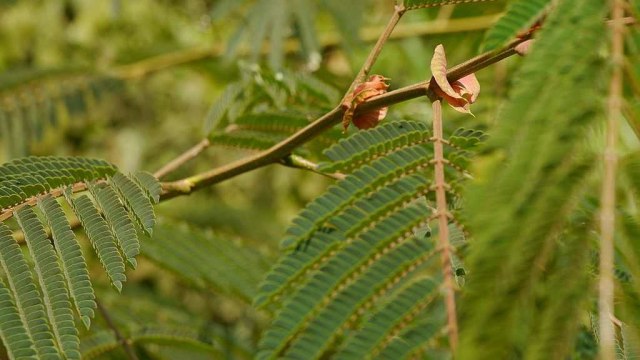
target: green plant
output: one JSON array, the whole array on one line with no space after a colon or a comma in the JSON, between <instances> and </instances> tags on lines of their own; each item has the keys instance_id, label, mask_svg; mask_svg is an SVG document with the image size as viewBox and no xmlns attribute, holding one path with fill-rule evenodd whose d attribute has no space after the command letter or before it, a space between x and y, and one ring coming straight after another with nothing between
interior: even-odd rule
<instances>
[{"instance_id":1,"label":"green plant","mask_svg":"<svg viewBox=\"0 0 640 360\"><path fill-rule=\"evenodd\" d=\"M427 0L397 1L387 24L341 100L331 83L336 80L320 61L320 46L336 46L316 37L312 15L317 2L299 0L290 9L282 3L220 1L211 6L214 22L246 11L245 21L231 36L229 52L242 56L238 42L243 33L253 34L249 57L257 62L268 39L270 68L240 66L240 80L229 81L209 110L194 146L171 160L165 158L167 140L160 141L150 159L160 170L125 175L109 162L77 157L24 157L0 165L0 338L10 358L277 358L303 359L408 358L592 358L598 351L603 359L634 357L639 349L640 260L638 201L640 170L637 113L639 36L635 3L613 0L610 7L596 0L514 1L505 6L487 1ZM473 15L495 7L506 12L484 35L483 53L450 68L444 50L452 60L470 53L462 35L459 47L438 38L420 63L431 64L431 78L355 100L352 95L378 65L382 50L400 52L390 40L407 13L434 17L436 22L466 11ZM220 50L189 49L115 67L106 73L119 82L160 74L165 70L194 62L194 68L208 75L205 58L222 54ZM19 82L2 94L37 115L30 124L46 123L57 95L23 105L26 86ZM389 118L370 130L349 129L342 135L338 123L390 106ZM265 166L275 164L303 171L289 186L275 187ZM495 90L482 72L516 54L523 55L513 76L495 70ZM8 137L6 157L31 150L40 137ZM321 1L344 32L350 7L331 1ZM291 59L287 42L297 40L304 57L303 72L285 70ZM296 212L277 250L270 238L281 231L276 210ZM237 190L220 183L260 169L260 175ZM232 157L218 147L253 152L211 169L209 163ZM124 288L125 262L136 269L131 290ZM277 200L296 197L307 205L289 209ZM276 228L252 224L266 212ZM299 193L308 184L317 185L309 202ZM463 118L443 108L443 100L460 112L477 114ZM92 245L98 260L82 255L84 243ZM181 197L197 193L209 196L181 202ZM421 100L413 109L402 107L410 99ZM509 87L509 97L501 100L499 87ZM170 121L170 141L180 125ZM96 308L103 315L88 328ZM82 227L88 242L71 230ZM72 101L58 110L73 113ZM170 14L173 5L165 4L159 12ZM11 109L11 128L20 121ZM74 309L86 329L74 323ZM238 199L247 205L235 214ZM123 294L106 291L110 284Z\"/></svg>"}]
</instances>

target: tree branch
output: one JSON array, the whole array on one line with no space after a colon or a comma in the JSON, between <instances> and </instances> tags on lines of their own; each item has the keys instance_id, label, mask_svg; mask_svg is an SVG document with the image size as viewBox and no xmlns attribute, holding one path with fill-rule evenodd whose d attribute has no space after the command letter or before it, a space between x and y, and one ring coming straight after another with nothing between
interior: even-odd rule
<instances>
[{"instance_id":1,"label":"tree branch","mask_svg":"<svg viewBox=\"0 0 640 360\"><path fill-rule=\"evenodd\" d=\"M158 170L152 175L159 179L165 176L174 171L188 161L196 157L203 151L210 146L210 141L206 138L205 138L194 146L183 153L173 160L168 163Z\"/></svg>"},{"instance_id":2,"label":"tree branch","mask_svg":"<svg viewBox=\"0 0 640 360\"><path fill-rule=\"evenodd\" d=\"M616 358L615 345L615 331L611 318L614 314L614 285L613 278L615 219L615 197L617 158L616 149L618 120L621 116L622 96L622 82L624 59L623 53L624 49L623 39L624 35L624 5L622 0L612 0L611 41L611 52L612 70L607 110L606 144L604 151L604 178L602 184L600 218L600 251L599 302L600 357L605 360L612 360Z\"/></svg>"},{"instance_id":3,"label":"tree branch","mask_svg":"<svg viewBox=\"0 0 640 360\"><path fill-rule=\"evenodd\" d=\"M309 141L324 131L340 122L344 110L338 106L286 139L270 148L254 155L217 168L176 181L162 183L163 193L160 199L165 200L177 196L189 194L200 189L223 181L244 173L279 161L297 147ZM430 82L427 80L371 98L356 107L356 114L402 102L430 94ZM448 73L448 80L452 82L515 54L515 46L529 39L527 38L515 40L503 49L482 54L450 69Z\"/></svg>"}]
</instances>

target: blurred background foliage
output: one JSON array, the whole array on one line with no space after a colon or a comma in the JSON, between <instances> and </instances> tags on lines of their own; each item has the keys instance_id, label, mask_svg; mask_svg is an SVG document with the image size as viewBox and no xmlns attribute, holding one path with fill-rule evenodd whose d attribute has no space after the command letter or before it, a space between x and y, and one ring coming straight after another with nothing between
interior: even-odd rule
<instances>
[{"instance_id":1,"label":"blurred background foliage","mask_svg":"<svg viewBox=\"0 0 640 360\"><path fill-rule=\"evenodd\" d=\"M348 86L392 12L393 1L359 0L218 0L141 0L137 1L103 0L9 1L0 1L0 160L5 161L25 155L80 155L107 159L125 172L142 169L152 172L207 136L223 144L223 135L233 134L243 116L279 112L309 121L334 105ZM120 296L110 289L105 277L97 295L119 328L133 339L137 350L149 358L250 358L270 314L256 312L249 306L261 277L278 256L278 243L288 222L307 202L322 192L331 181L316 174L274 165L238 177L195 194L158 205L159 225L155 237L143 243L143 257L137 270L128 272L129 280ZM391 78L391 89L425 80L430 74L428 66L435 44L443 43L451 66L477 54L485 32L505 8L505 0L487 3L444 7L408 12L372 70ZM481 101L474 106L475 119L446 109L447 127L488 128L509 86L509 75L520 62L516 57L477 73L482 87ZM213 146L198 158L171 174L169 178L179 178L238 159L267 144L251 146ZM89 358L122 358L122 350L101 316L82 339L83 353ZM392 107L389 119L419 119L431 117L427 100L416 100ZM320 161L321 142L302 153L313 161ZM342 136L337 129L325 138L328 143ZM180 255L196 252L198 259Z\"/></svg>"}]
</instances>

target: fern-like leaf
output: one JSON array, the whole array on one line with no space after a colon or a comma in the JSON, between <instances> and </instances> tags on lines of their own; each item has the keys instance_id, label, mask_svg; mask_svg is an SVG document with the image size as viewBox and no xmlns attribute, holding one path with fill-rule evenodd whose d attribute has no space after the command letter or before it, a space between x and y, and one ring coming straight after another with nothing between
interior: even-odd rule
<instances>
[{"instance_id":1,"label":"fern-like leaf","mask_svg":"<svg viewBox=\"0 0 640 360\"><path fill-rule=\"evenodd\" d=\"M118 172L114 166L102 160L56 157L30 157L11 161L0 166L0 262L3 268L2 275L8 285L10 297L0 299L5 308L0 309L0 315L4 314L11 322L17 310L20 323L13 322L0 330L6 329L16 335L16 340L4 338L10 357L20 358L27 353L21 332L31 339L38 358L56 358L79 359L80 355L78 332L75 326L72 306L88 329L96 307L95 298L84 257L65 213L55 197L64 196L77 216L114 287L120 291L125 278L123 254L133 266L139 250L139 240L134 221L130 219L135 215L140 228L150 233L154 220L151 203L158 199L161 189L154 177L146 173L139 173L130 178ZM13 216L24 236L39 286L34 283L32 271L5 221ZM77 196L72 193L90 190L95 202L85 194ZM46 226L50 231L53 242L48 239ZM42 215L42 222L34 209L39 209Z\"/></svg>"},{"instance_id":2,"label":"fern-like leaf","mask_svg":"<svg viewBox=\"0 0 640 360\"><path fill-rule=\"evenodd\" d=\"M15 215L17 220L25 235L25 239L34 262L35 268L42 292L44 303L55 339L66 359L80 359L78 332L74 326L71 304L67 291L64 285L64 278L53 247L47 237L44 227L31 208L26 207L17 211Z\"/></svg>"},{"instance_id":3,"label":"fern-like leaf","mask_svg":"<svg viewBox=\"0 0 640 360\"><path fill-rule=\"evenodd\" d=\"M36 359L36 353L32 339L28 334L24 326L12 295L10 291L0 279L0 338L8 353L10 359Z\"/></svg>"},{"instance_id":4,"label":"fern-like leaf","mask_svg":"<svg viewBox=\"0 0 640 360\"><path fill-rule=\"evenodd\" d=\"M387 299L396 299L399 290L419 272L435 267L430 260L436 255L432 241L420 235L433 219L433 155L431 133L425 124L405 121L385 123L377 128L359 132L327 149L325 153L332 161L323 164L323 169L350 171L349 175L307 205L293 221L282 244L288 251L267 275L255 300L257 306L270 306L277 310L275 319L260 341L258 358L325 358L334 351L357 341L353 338L361 328L375 325L370 323ZM470 130L457 130L450 140L443 140L447 147L446 156L452 182L465 178L465 162L476 144L482 140L484 134ZM422 316L425 312L425 302L412 303L414 310L402 325L389 331L400 336L419 326L423 330ZM371 340L368 349L381 354L393 343L394 334L379 341L366 337L364 341ZM394 351L409 356L422 347L417 342L405 347L393 346ZM441 327L431 324L430 338ZM447 190L449 196L456 197L451 188Z\"/></svg>"},{"instance_id":5,"label":"fern-like leaf","mask_svg":"<svg viewBox=\"0 0 640 360\"><path fill-rule=\"evenodd\" d=\"M370 224L385 217L429 191L429 181L421 175L417 174L401 179L357 202L349 209L331 219L329 224L331 231L340 230L346 239L353 239L360 232L367 229ZM256 300L256 306L262 306L282 295L287 293L295 284L303 279L309 270L322 264L330 253L346 243L335 241L330 243L321 239L329 239L321 235L320 239L312 238L303 246L304 251L294 256L288 256L284 258L274 266L271 272L266 278L261 288L261 295ZM302 212L301 217L306 215L310 225L307 229L312 231L307 236L312 236L314 227L319 232L323 231L319 228L328 218L327 214L321 212L312 218L311 211L325 210L329 208L331 202L336 200L336 192L329 190L325 199L319 198L307 207L308 213ZM339 210L346 205L338 202L333 204L334 209ZM319 208L320 204L324 205L324 208ZM299 231L293 229L289 232ZM310 248L309 243L314 243ZM314 244L318 240L318 244Z\"/></svg>"},{"instance_id":6,"label":"fern-like leaf","mask_svg":"<svg viewBox=\"0 0 640 360\"><path fill-rule=\"evenodd\" d=\"M226 123L223 123L223 119L227 113L229 108L234 101L240 96L246 85L239 82L237 83L233 83L226 87L220 96L211 106L204 122L204 130L205 134L210 134L215 129L226 126Z\"/></svg>"},{"instance_id":7,"label":"fern-like leaf","mask_svg":"<svg viewBox=\"0 0 640 360\"><path fill-rule=\"evenodd\" d=\"M89 328L91 319L94 315L94 311L96 307L95 296L89 278L88 270L79 244L59 203L48 195L40 200L40 207L46 219L56 246L56 250L59 254L63 271L69 291L75 305L76 310L86 328Z\"/></svg>"},{"instance_id":8,"label":"fern-like leaf","mask_svg":"<svg viewBox=\"0 0 640 360\"><path fill-rule=\"evenodd\" d=\"M258 358L271 358L284 352L294 357L299 356L306 352L309 358L316 358L324 352L345 322L380 291L384 292L387 283L398 276L403 277L432 257L432 253L418 248L407 239L413 236L412 230L426 222L427 209L423 206L412 206L402 209L376 224L374 228L364 233L354 242L346 246L344 250L332 257L305 283L288 299L261 341L262 351ZM341 233L335 232L332 237L342 238Z\"/></svg>"},{"instance_id":9,"label":"fern-like leaf","mask_svg":"<svg viewBox=\"0 0 640 360\"><path fill-rule=\"evenodd\" d=\"M34 196L39 195L60 187L74 184L78 182L102 179L115 174L117 169L112 165L102 160L79 158L39 157L28 157L11 161L0 166L0 208L8 208L18 204Z\"/></svg>"},{"instance_id":10,"label":"fern-like leaf","mask_svg":"<svg viewBox=\"0 0 640 360\"><path fill-rule=\"evenodd\" d=\"M443 320L441 315L445 312L443 308L437 308L431 311L428 311L426 315L407 326L399 335L391 340L379 353L378 358L383 359L407 359L424 358L430 345L429 342L433 342L443 330Z\"/></svg>"},{"instance_id":11,"label":"fern-like leaf","mask_svg":"<svg viewBox=\"0 0 640 360\"><path fill-rule=\"evenodd\" d=\"M148 173L143 171L139 171L134 175L133 179L146 193L152 202L155 204L159 202L160 196L162 189L160 184L156 178L152 175Z\"/></svg>"},{"instance_id":12,"label":"fern-like leaf","mask_svg":"<svg viewBox=\"0 0 640 360\"><path fill-rule=\"evenodd\" d=\"M293 221L293 225L286 232L291 235L283 241L282 246L287 247L308 241L309 238L322 222L330 217L334 211L342 209L351 203L355 198L362 196L393 182L399 177L407 176L428 166L431 159L432 152L421 143L390 154L386 157L381 158L359 169L346 179L333 186L326 194L316 199ZM400 167L403 171L397 171Z\"/></svg>"},{"instance_id":13,"label":"fern-like leaf","mask_svg":"<svg viewBox=\"0 0 640 360\"><path fill-rule=\"evenodd\" d=\"M371 130L358 132L351 137L342 140L327 149L323 152L325 156L329 158L331 162L324 163L321 167L322 171L348 171L398 150L402 148L424 143L430 142L430 131L425 123L402 121L387 123Z\"/></svg>"},{"instance_id":14,"label":"fern-like leaf","mask_svg":"<svg viewBox=\"0 0 640 360\"><path fill-rule=\"evenodd\" d=\"M500 114L503 121L488 143L491 153L477 183L469 189L465 209L468 226L475 239L465 264L474 278L465 287L465 293L461 300L464 304L458 357L462 359L475 358L508 358L523 345L515 335L534 324L529 319L519 316L532 310L533 305L521 300L552 275L542 273L567 225L579 199L585 191L584 181L588 176L596 159L584 140L601 109L595 100L603 92L598 88L602 65L598 49L605 39L604 3L585 0L573 1L559 1L540 33L537 46L527 55L509 103ZM562 76L548 77L549 68L561 72ZM589 246L585 238L579 246ZM568 317L561 320L571 322L574 318ZM556 323L559 328L569 325ZM574 44L560 47L556 44Z\"/></svg>"},{"instance_id":15,"label":"fern-like leaf","mask_svg":"<svg viewBox=\"0 0 640 360\"><path fill-rule=\"evenodd\" d=\"M94 331L90 336L83 338L81 342L81 347L82 359L94 359L99 358L106 353L119 347L118 340L113 331L109 330Z\"/></svg>"},{"instance_id":16,"label":"fern-like leaf","mask_svg":"<svg viewBox=\"0 0 640 360\"><path fill-rule=\"evenodd\" d=\"M438 284L429 278L415 280L388 300L386 304L373 314L360 330L345 343L343 348L336 355L336 359L360 359L364 353L373 359L377 356L413 321L416 316L438 296L436 291Z\"/></svg>"},{"instance_id":17,"label":"fern-like leaf","mask_svg":"<svg viewBox=\"0 0 640 360\"><path fill-rule=\"evenodd\" d=\"M259 280L267 269L267 265L258 254L235 244L229 239L213 234L206 230L162 223L157 225L157 230L152 240L143 244L143 254L161 266L170 270L196 285L216 288L228 293L236 294L248 301L254 296Z\"/></svg>"},{"instance_id":18,"label":"fern-like leaf","mask_svg":"<svg viewBox=\"0 0 640 360\"><path fill-rule=\"evenodd\" d=\"M117 193L111 187L105 186L90 186L91 193L99 206L110 227L113 234L114 234L118 244L128 263L134 268L138 265L135 259L139 252L140 246L134 225L129 217L127 212L120 202Z\"/></svg>"},{"instance_id":19,"label":"fern-like leaf","mask_svg":"<svg viewBox=\"0 0 640 360\"><path fill-rule=\"evenodd\" d=\"M60 118L70 117L75 118L87 112L90 103L94 103L107 93L115 91L121 88L121 81L112 77L90 74L79 74L75 72L50 71L44 72L36 72L22 73L18 72L12 76L1 76L0 81L0 131L0 138L6 145L7 154L12 158L28 155L29 144L42 140L46 129L59 127L61 123Z\"/></svg>"},{"instance_id":20,"label":"fern-like leaf","mask_svg":"<svg viewBox=\"0 0 640 360\"><path fill-rule=\"evenodd\" d=\"M117 189L121 199L124 203L132 216L135 218L142 229L147 235L151 236L155 220L152 205L148 197L144 196L143 190L132 180L120 173L117 173L110 178L110 180L113 186Z\"/></svg>"},{"instance_id":21,"label":"fern-like leaf","mask_svg":"<svg viewBox=\"0 0 640 360\"><path fill-rule=\"evenodd\" d=\"M521 32L527 29L540 19L548 6L551 0L517 0L510 3L509 4L505 14L494 24L492 28L487 31L481 51L488 51L500 48L516 37Z\"/></svg>"},{"instance_id":22,"label":"fern-like leaf","mask_svg":"<svg viewBox=\"0 0 640 360\"><path fill-rule=\"evenodd\" d=\"M120 292L122 288L122 282L126 281L124 261L118 250L115 238L105 219L101 216L99 211L88 196L82 195L77 198L72 198L71 193L66 190L65 195L81 223L90 241L109 277L113 286Z\"/></svg>"},{"instance_id":23,"label":"fern-like leaf","mask_svg":"<svg viewBox=\"0 0 640 360\"><path fill-rule=\"evenodd\" d=\"M0 224L0 262L4 271L8 278L9 286L16 299L16 306L20 315L22 322L34 344L37 352L38 358L59 358L60 354L55 345L53 335L49 326L40 293L37 289L30 270L18 244L13 239L11 230L3 223Z\"/></svg>"}]
</instances>

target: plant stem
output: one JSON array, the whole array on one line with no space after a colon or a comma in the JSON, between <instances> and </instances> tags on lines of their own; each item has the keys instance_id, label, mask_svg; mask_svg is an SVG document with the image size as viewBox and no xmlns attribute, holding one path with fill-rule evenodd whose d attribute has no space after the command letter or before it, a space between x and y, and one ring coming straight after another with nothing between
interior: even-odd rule
<instances>
[{"instance_id":1,"label":"plant stem","mask_svg":"<svg viewBox=\"0 0 640 360\"><path fill-rule=\"evenodd\" d=\"M334 173L326 173L319 170L319 165L303 157L296 155L291 154L291 155L286 156L280 160L280 163L285 166L298 169L306 170L331 178L335 180L343 180L347 175L338 172Z\"/></svg>"},{"instance_id":2,"label":"plant stem","mask_svg":"<svg viewBox=\"0 0 640 360\"><path fill-rule=\"evenodd\" d=\"M442 106L441 99L434 99L432 102L433 120L434 168L436 202L437 210L437 216L439 221L438 234L442 270L445 293L445 305L447 314L448 332L450 347L454 355L458 342L458 331L455 296L455 291L451 261L451 250L449 240L448 222L450 215L448 209L446 198L446 192L448 185L445 180L444 169L443 129L442 118Z\"/></svg>"},{"instance_id":3,"label":"plant stem","mask_svg":"<svg viewBox=\"0 0 640 360\"><path fill-rule=\"evenodd\" d=\"M600 229L601 235L600 248L599 304L600 359L609 360L615 359L615 331L611 318L614 314L614 288L613 275L615 220L615 198L617 158L616 149L618 120L621 115L622 94L623 48L624 24L622 20L624 15L623 0L612 0L611 45L611 52L612 70L607 110L606 144L604 151L604 176L601 195Z\"/></svg>"},{"instance_id":4,"label":"plant stem","mask_svg":"<svg viewBox=\"0 0 640 360\"><path fill-rule=\"evenodd\" d=\"M341 120L344 110L338 106L297 132L269 149L248 157L220 167L176 181L163 183L163 193L160 199L165 200L177 196L189 194L194 191L223 181L244 173L279 161L297 147L307 142L336 124ZM355 111L356 115L362 112L391 105L426 95L430 93L428 80L371 98L359 104ZM452 68L448 72L448 80L452 82L512 55L516 54L514 47L528 39L520 39L511 43L504 49L483 54Z\"/></svg>"},{"instance_id":5,"label":"plant stem","mask_svg":"<svg viewBox=\"0 0 640 360\"><path fill-rule=\"evenodd\" d=\"M210 146L210 141L206 138L183 153L173 160L168 163L158 170L152 175L159 179L165 176L174 171L188 161L196 157L203 151Z\"/></svg>"},{"instance_id":6,"label":"plant stem","mask_svg":"<svg viewBox=\"0 0 640 360\"><path fill-rule=\"evenodd\" d=\"M345 100L357 86L364 81L366 77L370 72L372 67L379 55L384 45L398 23L405 11L404 5L394 5L394 12L392 16L389 20L382 33L360 69L354 80L345 94L341 102Z\"/></svg>"},{"instance_id":7,"label":"plant stem","mask_svg":"<svg viewBox=\"0 0 640 360\"><path fill-rule=\"evenodd\" d=\"M139 360L133 349L129 340L123 336L114 322L107 310L101 302L96 299L97 308L106 322L108 327L112 329L119 343L121 344L126 355L128 360Z\"/></svg>"}]
</instances>

